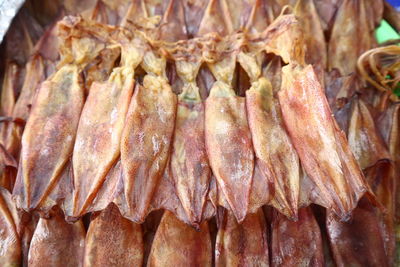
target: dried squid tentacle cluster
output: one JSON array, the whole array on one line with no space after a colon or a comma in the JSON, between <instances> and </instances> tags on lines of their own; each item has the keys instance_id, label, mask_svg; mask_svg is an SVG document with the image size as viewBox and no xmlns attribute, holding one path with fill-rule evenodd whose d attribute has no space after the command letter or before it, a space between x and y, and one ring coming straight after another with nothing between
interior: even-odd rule
<instances>
[{"instance_id":1,"label":"dried squid tentacle cluster","mask_svg":"<svg viewBox=\"0 0 400 267\"><path fill-rule=\"evenodd\" d=\"M373 31L383 14L383 1L356 0L324 1L301 0L285 1L171 0L167 1L121 0L90 0L81 5L74 0L67 0L59 9L67 15L81 13L81 16L68 16L44 30L33 31L25 37L31 56L21 59L11 52L13 59L7 61L0 104L0 225L0 261L1 265L106 266L323 266L330 261L340 266L356 265L393 266L395 254L395 233L399 215L398 195L399 107L388 100L398 100L392 92L399 80L396 46L374 49ZM363 89L374 86L378 91Z\"/></svg>"}]
</instances>

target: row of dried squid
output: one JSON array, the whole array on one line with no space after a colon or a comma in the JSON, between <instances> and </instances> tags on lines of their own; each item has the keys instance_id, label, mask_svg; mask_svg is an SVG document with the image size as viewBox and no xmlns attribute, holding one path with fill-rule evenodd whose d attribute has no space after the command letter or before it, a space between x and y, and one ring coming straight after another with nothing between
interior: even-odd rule
<instances>
[{"instance_id":1,"label":"row of dried squid","mask_svg":"<svg viewBox=\"0 0 400 267\"><path fill-rule=\"evenodd\" d=\"M1 191L2 195L1 223L5 228L0 261L5 264L54 265L116 266L135 265L162 266L167 265L188 266L320 266L334 264L341 266L390 266L394 265L398 170L400 139L398 97L392 92L399 80L399 49L395 46L376 48L373 32L386 10L382 1L353 0L331 1L236 1L216 0L191 2L187 0L155 1L120 1L116 3L100 0L78 5L69 0L57 8L60 15L81 13L80 17L68 16L57 23L51 24L38 40L40 27L26 21L35 19L22 12L20 26L24 35L11 29L6 39L6 48L13 60L7 60L1 99L2 122L0 131L2 159ZM21 39L29 51L25 57L16 52L15 39ZM26 10L35 10L35 3Z\"/></svg>"},{"instance_id":2,"label":"row of dried squid","mask_svg":"<svg viewBox=\"0 0 400 267\"><path fill-rule=\"evenodd\" d=\"M66 222L61 212L55 210L50 219L32 217L28 219L20 215L14 207L6 205L11 201L9 193L1 190L2 224L8 227L2 235L6 236L8 244L2 255L1 262L3 266L19 266L23 255L26 266L141 266L145 263L150 266L268 266L270 259L273 266L297 266L301 265L324 266L325 260L324 241L319 226L310 208L299 209L299 220L295 222L275 211L265 210L271 220L268 225L262 209L247 217L240 225L231 213L226 211L220 212L217 221L203 222L197 230L180 221L170 211L152 213L143 225L137 224L121 216L117 207L112 204L100 213L92 214L87 231L83 220L79 220L72 224ZM385 255L379 253L378 257L365 258L364 263L371 259L377 262L384 260ZM335 234L336 225L332 225L331 236ZM25 225L19 228L16 224ZM343 249L338 244L337 249ZM303 246L297 245L304 242ZM373 250L365 250L366 253Z\"/></svg>"}]
</instances>

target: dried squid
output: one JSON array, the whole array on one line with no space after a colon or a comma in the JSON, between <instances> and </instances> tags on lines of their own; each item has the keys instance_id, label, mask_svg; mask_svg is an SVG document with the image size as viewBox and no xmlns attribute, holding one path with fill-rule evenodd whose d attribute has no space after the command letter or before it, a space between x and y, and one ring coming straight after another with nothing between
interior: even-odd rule
<instances>
[{"instance_id":1,"label":"dried squid","mask_svg":"<svg viewBox=\"0 0 400 267\"><path fill-rule=\"evenodd\" d=\"M154 238L147 264L148 267L163 266L211 266L212 260L211 238L209 232L208 221L201 224L199 232L179 220L170 212L166 211L163 216Z\"/></svg>"},{"instance_id":2,"label":"dried squid","mask_svg":"<svg viewBox=\"0 0 400 267\"><path fill-rule=\"evenodd\" d=\"M33 235L29 250L28 261L28 266L41 266L45 265L58 266L79 266L83 258L85 239L85 230L81 219L73 224L66 223L63 215L60 211L56 211L51 218L47 219L42 218L40 219Z\"/></svg>"},{"instance_id":3,"label":"dried squid","mask_svg":"<svg viewBox=\"0 0 400 267\"><path fill-rule=\"evenodd\" d=\"M110 204L107 208L91 220L85 241L84 266L126 266L130 265L135 266L141 266L143 262L143 241L141 225L136 224L127 219L122 217L118 209L114 204Z\"/></svg>"},{"instance_id":4,"label":"dried squid","mask_svg":"<svg viewBox=\"0 0 400 267\"><path fill-rule=\"evenodd\" d=\"M140 52L134 49L122 48L122 66L114 69L107 82L101 83L93 83L90 89L88 97L83 108L76 134L76 138L72 160L74 175L74 193L73 216L80 216L84 214L96 195L98 191L105 179L108 172L119 156L120 150L121 138L125 122L125 119L134 88L134 69L138 66L141 61Z\"/></svg>"},{"instance_id":5,"label":"dried squid","mask_svg":"<svg viewBox=\"0 0 400 267\"><path fill-rule=\"evenodd\" d=\"M329 106L317 77L311 66L304 67L289 65L282 69L283 75L282 87L278 94L284 120L286 127L303 166L314 186L313 191L317 193L309 196L315 198L313 201L331 210L340 218L348 217L363 194L369 190L364 177L354 157L344 134L339 128L331 113Z\"/></svg>"},{"instance_id":6,"label":"dried squid","mask_svg":"<svg viewBox=\"0 0 400 267\"><path fill-rule=\"evenodd\" d=\"M216 266L265 266L269 266L268 247L267 229L263 211L260 208L256 213L248 215L244 221L240 224L238 224L233 214L225 210L223 216L221 224L218 231L216 243Z\"/></svg>"},{"instance_id":7,"label":"dried squid","mask_svg":"<svg viewBox=\"0 0 400 267\"><path fill-rule=\"evenodd\" d=\"M151 51L144 55L142 66L148 73L143 80L143 85L137 85L130 104L121 141L121 163L124 186L124 193L127 203L127 215L136 221L142 222L149 211L148 209L159 181L164 171L167 162L175 121L177 99L164 75L165 67L165 59L156 57Z\"/></svg>"}]
</instances>

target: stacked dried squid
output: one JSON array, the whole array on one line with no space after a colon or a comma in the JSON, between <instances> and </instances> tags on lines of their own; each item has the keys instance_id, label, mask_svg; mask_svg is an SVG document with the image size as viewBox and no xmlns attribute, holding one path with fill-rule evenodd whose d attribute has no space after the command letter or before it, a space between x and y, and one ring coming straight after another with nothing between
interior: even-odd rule
<instances>
[{"instance_id":1,"label":"stacked dried squid","mask_svg":"<svg viewBox=\"0 0 400 267\"><path fill-rule=\"evenodd\" d=\"M383 1L361 0L234 1L220 0L199 1L181 0L160 1L128 0L110 0L46 2L42 17L37 16L38 7L32 0L21 11L5 40L5 66L1 99L0 149L2 160L0 182L0 263L5 266L143 266L394 266L400 201L397 193L400 149L398 96L394 93L400 79L400 52L397 45L378 47L373 36L376 27L387 12ZM18 39L23 53L14 46Z\"/></svg>"}]
</instances>

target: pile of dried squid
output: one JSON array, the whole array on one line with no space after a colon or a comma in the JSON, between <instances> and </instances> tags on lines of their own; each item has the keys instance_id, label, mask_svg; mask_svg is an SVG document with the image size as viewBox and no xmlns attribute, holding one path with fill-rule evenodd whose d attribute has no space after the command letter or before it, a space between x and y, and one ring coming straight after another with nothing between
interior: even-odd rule
<instances>
[{"instance_id":1,"label":"pile of dried squid","mask_svg":"<svg viewBox=\"0 0 400 267\"><path fill-rule=\"evenodd\" d=\"M394 44L378 47L373 33L383 16L397 28L396 21L400 15L384 1L364 0L200 0L117 0L59 1L28 1L19 13L5 38L3 54L4 73L0 105L0 228L0 266L350 266L394 266L396 262L396 236L400 243L400 195L397 191L400 174L400 103L395 91L400 82L400 47Z\"/></svg>"}]
</instances>

